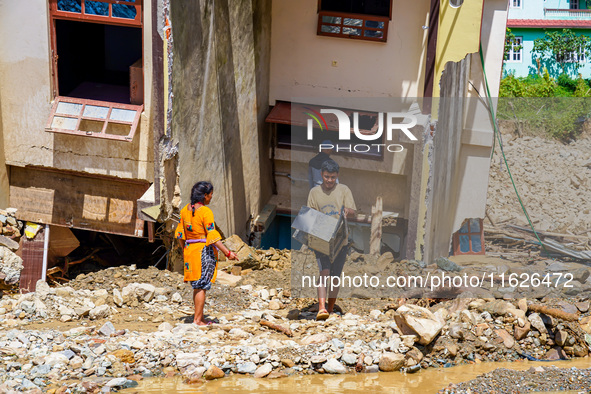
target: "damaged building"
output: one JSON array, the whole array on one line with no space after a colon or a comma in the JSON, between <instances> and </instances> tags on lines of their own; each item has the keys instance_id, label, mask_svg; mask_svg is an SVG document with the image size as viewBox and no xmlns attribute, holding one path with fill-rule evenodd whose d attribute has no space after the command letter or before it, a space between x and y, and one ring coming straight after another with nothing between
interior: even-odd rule
<instances>
[{"instance_id":1,"label":"damaged building","mask_svg":"<svg viewBox=\"0 0 591 394\"><path fill-rule=\"evenodd\" d=\"M381 240L401 258L431 260L454 250L459 253L483 253L482 232L493 132L487 96L497 96L502 64L508 3L501 0L425 0L410 2L399 0L300 0L215 1L211 0L38 0L0 4L2 40L0 47L0 206L17 208L17 219L43 225L44 231L32 241L51 246L51 234L69 230L105 234L115 249L138 245L126 238L165 243L156 259L171 245L170 233L179 209L188 202L191 186L198 180L211 180L216 190L211 206L221 230L258 244L280 246L290 238L290 223L299 194L293 190L305 190L307 163L317 152L297 143L292 132L307 121L295 115L301 106L318 112L341 98L340 109L348 114L355 111L373 121L361 128L372 129L382 109L351 100L363 98L397 99L403 111L418 119L412 129L417 141L402 137L395 141L405 149L394 155L335 153L344 183L348 183L359 205L362 250L371 250L366 234L379 196L383 200L383 217L392 219ZM47 268L47 253L39 252L23 264ZM25 242L20 249L32 248Z\"/></svg>"}]
</instances>

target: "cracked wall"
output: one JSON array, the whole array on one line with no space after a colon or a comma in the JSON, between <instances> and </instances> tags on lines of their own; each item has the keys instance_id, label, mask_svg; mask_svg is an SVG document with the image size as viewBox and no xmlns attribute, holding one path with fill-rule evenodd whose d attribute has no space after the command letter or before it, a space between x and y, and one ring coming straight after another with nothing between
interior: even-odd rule
<instances>
[{"instance_id":1,"label":"cracked wall","mask_svg":"<svg viewBox=\"0 0 591 394\"><path fill-rule=\"evenodd\" d=\"M257 214L270 193L269 163L264 155L268 132L263 120L267 112L268 93L267 72L269 59L268 34L270 23L270 0L192 0L172 3L170 11L173 41L172 48L172 139L178 146L178 174L182 205L189 202L191 188L196 181L209 180L214 184L214 196L211 205L218 223L226 234L236 233L245 237L249 227L249 219Z\"/></svg>"}]
</instances>

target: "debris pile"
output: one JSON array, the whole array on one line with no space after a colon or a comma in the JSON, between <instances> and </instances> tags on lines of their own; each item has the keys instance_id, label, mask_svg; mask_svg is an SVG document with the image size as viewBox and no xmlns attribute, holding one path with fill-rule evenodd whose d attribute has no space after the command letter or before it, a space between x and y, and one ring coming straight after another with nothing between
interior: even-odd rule
<instances>
[{"instance_id":1,"label":"debris pile","mask_svg":"<svg viewBox=\"0 0 591 394\"><path fill-rule=\"evenodd\" d=\"M24 225L23 222L16 219L16 214L17 210L13 208L9 208L5 210L0 210L0 290L11 290L18 287L21 272L23 268L22 259L14 253L19 249L19 241L21 237Z\"/></svg>"},{"instance_id":2,"label":"debris pile","mask_svg":"<svg viewBox=\"0 0 591 394\"><path fill-rule=\"evenodd\" d=\"M582 138L567 145L555 140L548 140L540 137L530 136L518 137L512 134L503 134L504 151L512 174L521 197L536 230L591 237L591 208L588 203L591 198L591 161L589 154L591 147L591 138ZM495 225L510 223L522 226L529 226L516 196L510 179L502 159L501 150L497 147L491 164L487 202L487 212L490 219Z\"/></svg>"}]
</instances>

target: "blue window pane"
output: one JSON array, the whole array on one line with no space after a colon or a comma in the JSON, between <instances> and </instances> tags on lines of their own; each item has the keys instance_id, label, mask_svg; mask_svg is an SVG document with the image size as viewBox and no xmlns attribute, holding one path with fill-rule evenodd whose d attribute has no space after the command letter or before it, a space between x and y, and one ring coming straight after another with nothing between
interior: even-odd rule
<instances>
[{"instance_id":1,"label":"blue window pane","mask_svg":"<svg viewBox=\"0 0 591 394\"><path fill-rule=\"evenodd\" d=\"M384 27L384 22L375 21L367 20L366 23L366 27L377 28L383 29Z\"/></svg>"},{"instance_id":2,"label":"blue window pane","mask_svg":"<svg viewBox=\"0 0 591 394\"><path fill-rule=\"evenodd\" d=\"M112 7L112 16L114 17L130 19L135 19L137 13L135 7L131 5L117 4L113 4Z\"/></svg>"},{"instance_id":3,"label":"blue window pane","mask_svg":"<svg viewBox=\"0 0 591 394\"><path fill-rule=\"evenodd\" d=\"M468 233L468 221L465 221L459 231L461 233Z\"/></svg>"},{"instance_id":4,"label":"blue window pane","mask_svg":"<svg viewBox=\"0 0 591 394\"><path fill-rule=\"evenodd\" d=\"M480 232L480 219L470 219L470 232L474 233L475 232Z\"/></svg>"},{"instance_id":5,"label":"blue window pane","mask_svg":"<svg viewBox=\"0 0 591 394\"><path fill-rule=\"evenodd\" d=\"M472 251L473 252L477 253L482 251L482 247L480 235L471 235Z\"/></svg>"},{"instance_id":6,"label":"blue window pane","mask_svg":"<svg viewBox=\"0 0 591 394\"><path fill-rule=\"evenodd\" d=\"M109 14L109 5L108 3L93 1L86 1L85 4L85 13L88 14L104 16L108 16Z\"/></svg>"},{"instance_id":7,"label":"blue window pane","mask_svg":"<svg viewBox=\"0 0 591 394\"><path fill-rule=\"evenodd\" d=\"M465 253L471 252L470 251L469 240L469 236L467 235L461 235L459 236L460 244L460 252Z\"/></svg>"},{"instance_id":8,"label":"blue window pane","mask_svg":"<svg viewBox=\"0 0 591 394\"><path fill-rule=\"evenodd\" d=\"M365 30L365 35L366 37L379 38L383 38L383 32L381 31Z\"/></svg>"},{"instance_id":9,"label":"blue window pane","mask_svg":"<svg viewBox=\"0 0 591 394\"><path fill-rule=\"evenodd\" d=\"M58 0L57 4L58 6L58 10L62 11L71 12L81 13L81 0Z\"/></svg>"}]
</instances>

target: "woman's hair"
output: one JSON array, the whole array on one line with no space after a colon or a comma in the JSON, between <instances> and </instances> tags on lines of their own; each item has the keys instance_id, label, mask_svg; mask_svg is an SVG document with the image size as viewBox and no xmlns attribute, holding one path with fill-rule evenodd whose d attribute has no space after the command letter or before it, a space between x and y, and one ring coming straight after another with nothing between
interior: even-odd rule
<instances>
[{"instance_id":1,"label":"woman's hair","mask_svg":"<svg viewBox=\"0 0 591 394\"><path fill-rule=\"evenodd\" d=\"M193 205L193 215L195 210L194 206L195 204L204 202L205 195L211 193L213 190L213 186L210 182L204 181L200 181L195 184L192 188L191 193L191 205Z\"/></svg>"}]
</instances>

